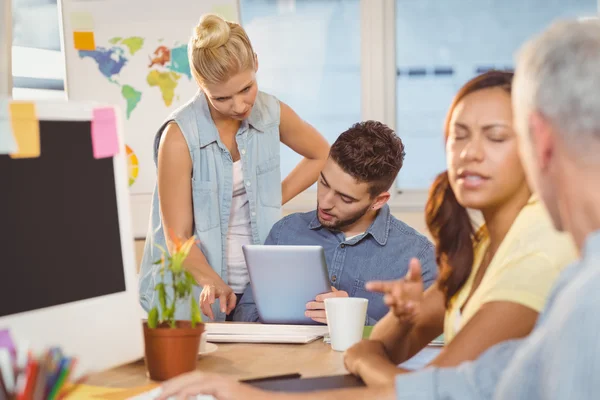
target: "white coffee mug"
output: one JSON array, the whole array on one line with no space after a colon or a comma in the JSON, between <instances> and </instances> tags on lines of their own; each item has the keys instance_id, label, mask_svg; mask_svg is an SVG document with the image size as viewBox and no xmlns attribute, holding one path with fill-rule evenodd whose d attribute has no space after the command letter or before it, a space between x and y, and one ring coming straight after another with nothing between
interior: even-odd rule
<instances>
[{"instance_id":1,"label":"white coffee mug","mask_svg":"<svg viewBox=\"0 0 600 400\"><path fill-rule=\"evenodd\" d=\"M362 339L366 318L368 303L368 299L358 298L346 298L339 297L335 298L328 298L324 300L332 350L338 351L344 351Z\"/></svg>"}]
</instances>

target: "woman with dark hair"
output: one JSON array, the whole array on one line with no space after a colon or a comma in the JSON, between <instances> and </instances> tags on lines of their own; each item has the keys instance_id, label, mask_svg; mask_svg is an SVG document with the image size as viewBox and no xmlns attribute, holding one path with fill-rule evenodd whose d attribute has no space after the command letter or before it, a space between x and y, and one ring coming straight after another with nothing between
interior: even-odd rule
<instances>
[{"instance_id":1,"label":"woman with dark hair","mask_svg":"<svg viewBox=\"0 0 600 400\"><path fill-rule=\"evenodd\" d=\"M512 128L511 87L512 72L491 71L476 77L465 84L456 95L450 107L445 123L445 138L448 170L438 176L431 187L426 207L426 222L436 246L436 257L440 271L438 282L423 293L418 261L413 260L406 278L393 282L373 282L368 289L386 293L386 302L392 309L375 327L370 339L359 343L346 352L345 361L347 369L360 377L369 385L392 385L394 376L405 371L396 365L409 359L443 332L445 347L429 365L448 368L476 358L487 349L500 342L525 336L532 330L550 289L561 269L576 258L576 251L571 239L555 230L543 206L532 193L518 155L517 138ZM480 211L484 220L483 226L476 230L467 209Z\"/></svg>"}]
</instances>

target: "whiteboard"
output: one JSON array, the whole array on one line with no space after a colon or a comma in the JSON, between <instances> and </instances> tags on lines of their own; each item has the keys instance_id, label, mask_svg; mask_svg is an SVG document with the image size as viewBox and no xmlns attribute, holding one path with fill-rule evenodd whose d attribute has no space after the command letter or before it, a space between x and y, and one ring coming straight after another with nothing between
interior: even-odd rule
<instances>
[{"instance_id":1,"label":"whiteboard","mask_svg":"<svg viewBox=\"0 0 600 400\"><path fill-rule=\"evenodd\" d=\"M65 90L70 100L91 101L112 104L120 108L124 119L126 155L128 161L129 187L134 237L143 239L147 232L151 200L156 180L156 171L153 159L153 140L156 132L168 115L194 95L198 89L189 70L187 58L187 42L201 15L210 12L217 14L228 20L240 21L239 5L237 0L128 0L61 0L60 4L62 28L62 43L64 51L66 69ZM94 36L95 50L79 50L75 48L75 32L87 32L91 30Z\"/></svg>"}]
</instances>

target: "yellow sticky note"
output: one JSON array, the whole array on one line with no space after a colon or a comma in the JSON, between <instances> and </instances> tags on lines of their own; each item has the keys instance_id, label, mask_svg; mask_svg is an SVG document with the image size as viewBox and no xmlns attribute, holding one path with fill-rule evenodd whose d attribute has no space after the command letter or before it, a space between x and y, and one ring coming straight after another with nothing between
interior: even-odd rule
<instances>
[{"instance_id":1,"label":"yellow sticky note","mask_svg":"<svg viewBox=\"0 0 600 400\"><path fill-rule=\"evenodd\" d=\"M73 31L74 39L74 45L75 49L80 50L85 50L92 51L96 49L94 35L94 33L89 31Z\"/></svg>"},{"instance_id":2,"label":"yellow sticky note","mask_svg":"<svg viewBox=\"0 0 600 400\"><path fill-rule=\"evenodd\" d=\"M72 31L90 31L90 32L94 30L94 21L91 13L87 12L74 12L70 14L71 28Z\"/></svg>"},{"instance_id":3,"label":"yellow sticky note","mask_svg":"<svg viewBox=\"0 0 600 400\"><path fill-rule=\"evenodd\" d=\"M212 8L212 13L216 14L222 18L228 21L239 23L238 13L236 11L233 5L217 5Z\"/></svg>"},{"instance_id":4,"label":"yellow sticky note","mask_svg":"<svg viewBox=\"0 0 600 400\"><path fill-rule=\"evenodd\" d=\"M40 156L40 140L39 123L37 118L34 104L29 102L11 102L9 108L12 130L17 143L18 151L10 154L10 158L36 158Z\"/></svg>"}]
</instances>

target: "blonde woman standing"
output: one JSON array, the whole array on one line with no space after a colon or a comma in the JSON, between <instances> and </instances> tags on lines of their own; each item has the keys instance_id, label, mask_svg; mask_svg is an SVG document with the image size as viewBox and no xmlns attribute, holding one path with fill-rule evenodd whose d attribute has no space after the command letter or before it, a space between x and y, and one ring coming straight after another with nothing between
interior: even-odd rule
<instances>
[{"instance_id":1,"label":"blonde woman standing","mask_svg":"<svg viewBox=\"0 0 600 400\"><path fill-rule=\"evenodd\" d=\"M195 235L200 241L192 250L183 266L194 276L198 285L195 289L204 315L218 321L229 319L249 280L241 245L263 243L273 224L281 218L281 206L314 183L328 155L329 145L320 133L303 120L288 106L271 95L259 91L256 78L258 60L246 33L240 25L225 21L216 15L203 15L195 29L188 46L190 67L200 90L189 102L170 115L159 129L154 142L154 152L157 169L157 184L153 196L151 218L140 274L140 303L148 311L158 300L154 290L157 280L157 267L152 263L161 257L156 245L173 249L172 234L185 239ZM280 175L280 141L305 158L282 182ZM188 307L183 307L179 319L189 319Z\"/></svg>"}]
</instances>

